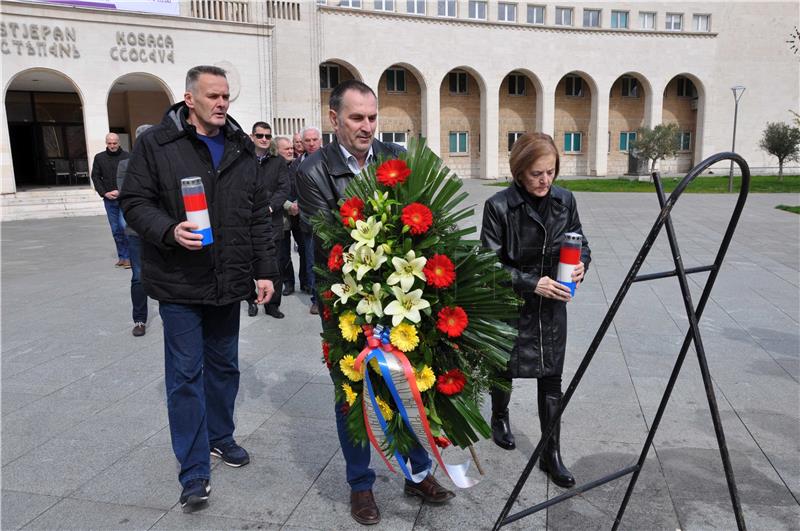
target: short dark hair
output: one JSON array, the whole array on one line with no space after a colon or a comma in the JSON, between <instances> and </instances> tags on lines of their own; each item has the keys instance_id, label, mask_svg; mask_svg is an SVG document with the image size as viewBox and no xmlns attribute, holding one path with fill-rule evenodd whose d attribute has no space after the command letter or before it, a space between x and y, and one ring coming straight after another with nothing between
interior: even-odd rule
<instances>
[{"instance_id":1,"label":"short dark hair","mask_svg":"<svg viewBox=\"0 0 800 531\"><path fill-rule=\"evenodd\" d=\"M550 135L542 133L527 133L516 140L513 145L509 162L512 175L515 180L521 184L524 173L536 160L543 156L550 155L555 155L555 172L554 181L559 173L560 159L558 151L553 139Z\"/></svg>"},{"instance_id":2,"label":"short dark hair","mask_svg":"<svg viewBox=\"0 0 800 531\"><path fill-rule=\"evenodd\" d=\"M344 94L349 90L354 90L362 94L370 94L377 99L375 92L370 87L364 83L355 79L351 79L338 84L333 90L330 96L329 103L330 109L338 113L340 111Z\"/></svg>"},{"instance_id":3,"label":"short dark hair","mask_svg":"<svg viewBox=\"0 0 800 531\"><path fill-rule=\"evenodd\" d=\"M209 74L224 77L227 79L225 70L219 67L211 65L199 65L190 69L186 74L185 89L188 92L192 92L199 76L202 74Z\"/></svg>"},{"instance_id":4,"label":"short dark hair","mask_svg":"<svg viewBox=\"0 0 800 531\"><path fill-rule=\"evenodd\" d=\"M263 121L258 121L253 124L251 133L255 133L256 129L258 128L267 129L271 131L272 130L271 126L267 123Z\"/></svg>"}]
</instances>

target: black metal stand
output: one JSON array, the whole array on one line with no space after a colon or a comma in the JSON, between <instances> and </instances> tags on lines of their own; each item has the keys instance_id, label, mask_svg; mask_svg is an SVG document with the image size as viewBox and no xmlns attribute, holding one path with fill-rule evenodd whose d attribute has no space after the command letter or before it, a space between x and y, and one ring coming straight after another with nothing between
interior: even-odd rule
<instances>
[{"instance_id":1,"label":"black metal stand","mask_svg":"<svg viewBox=\"0 0 800 531\"><path fill-rule=\"evenodd\" d=\"M738 529L742 531L746 529L723 429L698 324L720 269L745 203L749 189L750 174L748 165L738 154L727 152L711 156L692 169L666 199L659 176L653 175L661 211L643 244L563 397L561 408L547 427L507 501L494 526L495 530L567 499L624 476L632 474L628 487L611 529L617 530L643 466L690 345L694 343ZM583 485L577 486L558 496L522 511L509 515L510 510L517 499L544 447L544 441L549 439L602 341L632 283L670 277L677 276L683 297L689 328L639 457L636 464ZM740 166L742 181L737 202L713 264L685 269L679 249L670 214L678 199L692 181L710 166L724 160L730 160ZM671 271L642 275L637 274L664 225L666 229L675 268ZM696 309L695 309L686 275L700 272L710 272Z\"/></svg>"}]
</instances>

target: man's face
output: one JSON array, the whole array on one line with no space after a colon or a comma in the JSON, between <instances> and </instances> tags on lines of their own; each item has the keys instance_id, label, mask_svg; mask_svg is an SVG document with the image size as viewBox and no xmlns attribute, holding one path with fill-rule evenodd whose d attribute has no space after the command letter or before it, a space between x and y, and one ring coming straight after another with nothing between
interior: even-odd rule
<instances>
[{"instance_id":1,"label":"man's face","mask_svg":"<svg viewBox=\"0 0 800 531\"><path fill-rule=\"evenodd\" d=\"M261 127L257 127L251 135L251 137L257 149L263 152L268 150L270 146L272 137L271 133L271 129Z\"/></svg>"},{"instance_id":2,"label":"man's face","mask_svg":"<svg viewBox=\"0 0 800 531\"><path fill-rule=\"evenodd\" d=\"M293 143L286 139L280 139L276 144L277 151L279 155L280 155L288 161L292 161L294 156Z\"/></svg>"},{"instance_id":3,"label":"man's face","mask_svg":"<svg viewBox=\"0 0 800 531\"><path fill-rule=\"evenodd\" d=\"M296 154L301 154L304 152L304 148L301 136L297 133L296 132L293 136L293 148Z\"/></svg>"},{"instance_id":4,"label":"man's face","mask_svg":"<svg viewBox=\"0 0 800 531\"><path fill-rule=\"evenodd\" d=\"M119 143L119 138L117 134L111 134L106 135L105 141L107 149L112 152L116 152L120 148Z\"/></svg>"},{"instance_id":5,"label":"man's face","mask_svg":"<svg viewBox=\"0 0 800 531\"><path fill-rule=\"evenodd\" d=\"M343 96L342 103L339 113L331 110L330 117L337 139L342 146L354 155L368 153L372 142L377 123L377 100L371 93L363 94L356 90L347 90Z\"/></svg>"},{"instance_id":6,"label":"man's face","mask_svg":"<svg viewBox=\"0 0 800 531\"><path fill-rule=\"evenodd\" d=\"M320 136L318 132L312 129L306 131L303 135L302 142L304 149L305 153L311 154L318 150L321 146L321 140Z\"/></svg>"},{"instance_id":7,"label":"man's face","mask_svg":"<svg viewBox=\"0 0 800 531\"><path fill-rule=\"evenodd\" d=\"M205 73L201 73L198 78L193 91L186 92L184 96L185 102L190 111L190 120L198 129L200 134L212 133L225 125L230 96L228 83L226 77Z\"/></svg>"}]
</instances>

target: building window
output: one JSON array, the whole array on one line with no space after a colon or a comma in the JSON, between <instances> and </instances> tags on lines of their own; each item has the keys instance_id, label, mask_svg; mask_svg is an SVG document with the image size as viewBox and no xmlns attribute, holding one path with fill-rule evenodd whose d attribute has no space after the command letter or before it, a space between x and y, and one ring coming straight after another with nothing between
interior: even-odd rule
<instances>
[{"instance_id":1,"label":"building window","mask_svg":"<svg viewBox=\"0 0 800 531\"><path fill-rule=\"evenodd\" d=\"M684 131L679 133L678 133L677 137L680 151L691 151L691 131Z\"/></svg>"},{"instance_id":2,"label":"building window","mask_svg":"<svg viewBox=\"0 0 800 531\"><path fill-rule=\"evenodd\" d=\"M444 17L456 17L456 0L438 0L438 15Z\"/></svg>"},{"instance_id":3,"label":"building window","mask_svg":"<svg viewBox=\"0 0 800 531\"><path fill-rule=\"evenodd\" d=\"M509 132L508 135L508 149L509 153L511 151L514 144L519 138L525 134L525 132Z\"/></svg>"},{"instance_id":4,"label":"building window","mask_svg":"<svg viewBox=\"0 0 800 531\"><path fill-rule=\"evenodd\" d=\"M406 90L405 70L401 68L389 68L386 73L387 89L388 92L405 92Z\"/></svg>"},{"instance_id":5,"label":"building window","mask_svg":"<svg viewBox=\"0 0 800 531\"><path fill-rule=\"evenodd\" d=\"M407 0L407 13L411 14L415 14L424 15L426 11L425 8L425 4L426 4L425 0Z\"/></svg>"},{"instance_id":6,"label":"building window","mask_svg":"<svg viewBox=\"0 0 800 531\"><path fill-rule=\"evenodd\" d=\"M622 79L622 88L621 93L622 97L639 98L638 89L639 85L637 79L633 77L629 76L624 76Z\"/></svg>"},{"instance_id":7,"label":"building window","mask_svg":"<svg viewBox=\"0 0 800 531\"><path fill-rule=\"evenodd\" d=\"M564 153L577 153L581 152L581 147L582 133L578 132L568 132L564 134Z\"/></svg>"},{"instance_id":8,"label":"building window","mask_svg":"<svg viewBox=\"0 0 800 531\"><path fill-rule=\"evenodd\" d=\"M556 7L555 25L573 26L572 18L573 12L572 8Z\"/></svg>"},{"instance_id":9,"label":"building window","mask_svg":"<svg viewBox=\"0 0 800 531\"><path fill-rule=\"evenodd\" d=\"M395 10L394 5L394 0L374 0L374 9L381 11L389 11L393 12Z\"/></svg>"},{"instance_id":10,"label":"building window","mask_svg":"<svg viewBox=\"0 0 800 531\"><path fill-rule=\"evenodd\" d=\"M339 6L342 7L362 8L362 0L340 0L339 2Z\"/></svg>"},{"instance_id":11,"label":"building window","mask_svg":"<svg viewBox=\"0 0 800 531\"><path fill-rule=\"evenodd\" d=\"M666 16L665 28L669 31L682 31L682 19L683 15L675 13L667 13Z\"/></svg>"},{"instance_id":12,"label":"building window","mask_svg":"<svg viewBox=\"0 0 800 531\"><path fill-rule=\"evenodd\" d=\"M619 150L624 152L629 150L631 145L636 139L636 132L621 132L619 139Z\"/></svg>"},{"instance_id":13,"label":"building window","mask_svg":"<svg viewBox=\"0 0 800 531\"><path fill-rule=\"evenodd\" d=\"M582 85L582 78L578 76L572 75L567 75L565 82L565 92L566 96L579 97L583 96Z\"/></svg>"},{"instance_id":14,"label":"building window","mask_svg":"<svg viewBox=\"0 0 800 531\"><path fill-rule=\"evenodd\" d=\"M611 11L611 28L620 29L627 29L629 26L629 13L626 11Z\"/></svg>"},{"instance_id":15,"label":"building window","mask_svg":"<svg viewBox=\"0 0 800 531\"><path fill-rule=\"evenodd\" d=\"M656 12L639 12L640 27L641 29L650 30L654 30L656 26L655 27Z\"/></svg>"},{"instance_id":16,"label":"building window","mask_svg":"<svg viewBox=\"0 0 800 531\"><path fill-rule=\"evenodd\" d=\"M527 22L531 24L544 24L545 8L544 6L532 5L527 5Z\"/></svg>"},{"instance_id":17,"label":"building window","mask_svg":"<svg viewBox=\"0 0 800 531\"><path fill-rule=\"evenodd\" d=\"M515 96L522 96L526 94L526 79L524 75L518 74L510 74L508 77L508 94Z\"/></svg>"},{"instance_id":18,"label":"building window","mask_svg":"<svg viewBox=\"0 0 800 531\"><path fill-rule=\"evenodd\" d=\"M323 132L321 135L322 145L326 145L330 144L333 140L334 136L334 133L330 132Z\"/></svg>"},{"instance_id":19,"label":"building window","mask_svg":"<svg viewBox=\"0 0 800 531\"><path fill-rule=\"evenodd\" d=\"M506 3L498 3L498 21L512 22L516 22L516 4Z\"/></svg>"},{"instance_id":20,"label":"building window","mask_svg":"<svg viewBox=\"0 0 800 531\"><path fill-rule=\"evenodd\" d=\"M323 64L320 67L320 88L326 90L332 89L339 84L339 65Z\"/></svg>"},{"instance_id":21,"label":"building window","mask_svg":"<svg viewBox=\"0 0 800 531\"><path fill-rule=\"evenodd\" d=\"M467 94L467 72L450 72L448 76L449 78L449 89L451 94Z\"/></svg>"},{"instance_id":22,"label":"building window","mask_svg":"<svg viewBox=\"0 0 800 531\"><path fill-rule=\"evenodd\" d=\"M469 3L469 15L468 15L470 19L475 19L486 20L486 12L487 2L482 0L470 0Z\"/></svg>"},{"instance_id":23,"label":"building window","mask_svg":"<svg viewBox=\"0 0 800 531\"><path fill-rule=\"evenodd\" d=\"M679 97L692 98L697 97L696 89L692 81L685 77L679 77L677 81L677 96Z\"/></svg>"},{"instance_id":24,"label":"building window","mask_svg":"<svg viewBox=\"0 0 800 531\"><path fill-rule=\"evenodd\" d=\"M468 153L468 132L449 132L449 153L464 154Z\"/></svg>"},{"instance_id":25,"label":"building window","mask_svg":"<svg viewBox=\"0 0 800 531\"><path fill-rule=\"evenodd\" d=\"M583 27L600 27L600 18L601 10L593 9L583 9Z\"/></svg>"},{"instance_id":26,"label":"building window","mask_svg":"<svg viewBox=\"0 0 800 531\"><path fill-rule=\"evenodd\" d=\"M693 27L694 31L699 32L710 32L710 15L693 15Z\"/></svg>"},{"instance_id":27,"label":"building window","mask_svg":"<svg viewBox=\"0 0 800 531\"><path fill-rule=\"evenodd\" d=\"M407 132L381 132L381 140L384 142L388 142L393 143L399 145L403 147L407 147Z\"/></svg>"}]
</instances>

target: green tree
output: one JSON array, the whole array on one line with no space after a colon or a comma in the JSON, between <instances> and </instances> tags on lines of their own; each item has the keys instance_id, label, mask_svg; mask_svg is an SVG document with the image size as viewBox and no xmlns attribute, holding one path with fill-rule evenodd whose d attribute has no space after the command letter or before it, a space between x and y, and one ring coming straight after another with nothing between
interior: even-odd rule
<instances>
[{"instance_id":1,"label":"green tree","mask_svg":"<svg viewBox=\"0 0 800 531\"><path fill-rule=\"evenodd\" d=\"M632 149L637 153L637 157L651 160L651 172L654 172L656 165L659 160L674 156L680 148L680 141L679 136L680 130L678 124L674 123L668 124L661 124L652 129L644 127L638 129L636 138L631 145Z\"/></svg>"},{"instance_id":2,"label":"green tree","mask_svg":"<svg viewBox=\"0 0 800 531\"><path fill-rule=\"evenodd\" d=\"M759 145L761 149L778 158L779 166L779 177L782 182L783 179L783 169L784 161L789 160L797 161L800 157L800 128L791 126L785 123L777 122L773 123L768 122Z\"/></svg>"}]
</instances>

